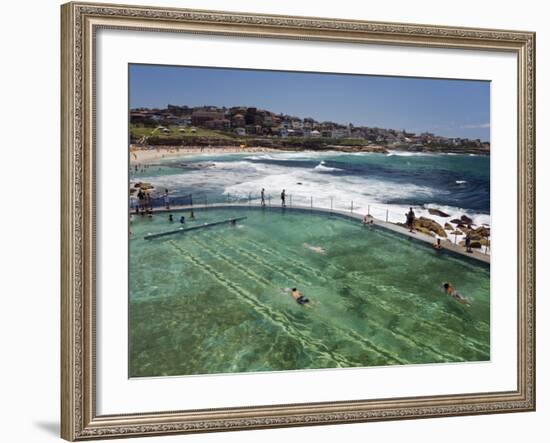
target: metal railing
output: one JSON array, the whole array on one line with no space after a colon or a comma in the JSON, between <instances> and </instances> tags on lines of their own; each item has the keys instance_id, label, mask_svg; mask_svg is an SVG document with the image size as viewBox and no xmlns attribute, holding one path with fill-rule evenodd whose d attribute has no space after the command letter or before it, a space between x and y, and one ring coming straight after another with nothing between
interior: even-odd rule
<instances>
[{"instance_id":1,"label":"metal railing","mask_svg":"<svg viewBox=\"0 0 550 443\"><path fill-rule=\"evenodd\" d=\"M168 195L167 200L165 195L152 196L146 201L141 201L145 208L164 208L168 209L179 206L192 206L196 205L208 208L209 205L236 204L259 207L264 206L270 208L283 207L307 209L320 209L332 212L346 213L369 216L379 221L396 224L406 224L406 214L390 210L388 208L369 204L363 205L353 200L345 201L330 197L317 197L310 195L291 193L285 195L284 204L280 194L274 195L265 193L263 201L260 193L236 194L227 193L219 194L200 192L183 195ZM457 245L462 241L463 236L446 231L448 240ZM130 210L141 209L140 202L134 194L130 199ZM480 253L490 254L490 248L487 244L478 249ZM490 245L490 237L486 237L487 241ZM454 227L454 232L460 228Z\"/></svg>"}]
</instances>

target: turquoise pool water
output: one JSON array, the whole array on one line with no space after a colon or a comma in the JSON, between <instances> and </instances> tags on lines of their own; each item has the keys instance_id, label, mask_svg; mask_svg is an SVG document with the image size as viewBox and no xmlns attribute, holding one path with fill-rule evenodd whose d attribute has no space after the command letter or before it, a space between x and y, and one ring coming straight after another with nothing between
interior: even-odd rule
<instances>
[{"instance_id":1,"label":"turquoise pool water","mask_svg":"<svg viewBox=\"0 0 550 443\"><path fill-rule=\"evenodd\" d=\"M180 375L432 363L487 361L490 357L490 283L488 267L434 250L427 246L381 229L363 226L352 220L310 213L232 209L195 211L196 221L187 221L187 226L242 216L248 218L235 226L225 225L154 240L144 240L142 236L179 227L179 223L169 224L167 214L135 218L131 224L130 259L129 341L130 345L129 373L130 377ZM439 286L448 280L473 302L470 308L464 307L443 294ZM298 305L284 289L296 287L315 303L309 309ZM305 247L303 243L324 248L326 253L321 255Z\"/></svg>"}]
</instances>

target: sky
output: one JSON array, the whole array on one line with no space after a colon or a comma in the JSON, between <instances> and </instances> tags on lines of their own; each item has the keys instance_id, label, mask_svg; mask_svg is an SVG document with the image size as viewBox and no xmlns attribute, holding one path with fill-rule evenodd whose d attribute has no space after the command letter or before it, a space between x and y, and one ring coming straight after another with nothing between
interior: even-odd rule
<instances>
[{"instance_id":1,"label":"sky","mask_svg":"<svg viewBox=\"0 0 550 443\"><path fill-rule=\"evenodd\" d=\"M331 121L343 124L398 129L419 133L427 131L443 136L490 140L490 81L456 80L318 73L168 66L131 64L129 68L129 89L130 107L165 108L168 104L194 106L210 105L231 107L236 106L255 107L302 118L311 117L319 121Z\"/></svg>"}]
</instances>

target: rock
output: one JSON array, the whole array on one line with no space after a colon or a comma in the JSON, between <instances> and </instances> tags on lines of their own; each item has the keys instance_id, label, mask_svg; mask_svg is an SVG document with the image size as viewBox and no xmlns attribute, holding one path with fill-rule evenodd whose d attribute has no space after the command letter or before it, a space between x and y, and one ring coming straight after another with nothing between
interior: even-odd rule
<instances>
[{"instance_id":1,"label":"rock","mask_svg":"<svg viewBox=\"0 0 550 443\"><path fill-rule=\"evenodd\" d=\"M430 208L428 208L428 212L432 215L436 215L442 217L449 217L450 215L438 209Z\"/></svg>"},{"instance_id":2,"label":"rock","mask_svg":"<svg viewBox=\"0 0 550 443\"><path fill-rule=\"evenodd\" d=\"M427 230L436 234L441 237L446 238L447 234L446 232L440 224L433 220L425 217L421 217L414 220L414 228L422 232L420 228L428 229Z\"/></svg>"},{"instance_id":3,"label":"rock","mask_svg":"<svg viewBox=\"0 0 550 443\"><path fill-rule=\"evenodd\" d=\"M427 235L434 237L436 235L427 228L420 226L416 226L416 224L414 229L418 232L420 232Z\"/></svg>"},{"instance_id":4,"label":"rock","mask_svg":"<svg viewBox=\"0 0 550 443\"><path fill-rule=\"evenodd\" d=\"M462 215L460 218L461 221L466 224L472 224L473 222L473 220L467 216L466 215Z\"/></svg>"},{"instance_id":5,"label":"rock","mask_svg":"<svg viewBox=\"0 0 550 443\"><path fill-rule=\"evenodd\" d=\"M470 243L470 247L473 249L480 249L481 247L481 243L478 241L473 241ZM460 246L465 247L465 241L460 241L459 244Z\"/></svg>"},{"instance_id":6,"label":"rock","mask_svg":"<svg viewBox=\"0 0 550 443\"><path fill-rule=\"evenodd\" d=\"M488 228L484 226L481 226L476 229L473 231L477 234L482 237L489 237L490 235L490 228Z\"/></svg>"},{"instance_id":7,"label":"rock","mask_svg":"<svg viewBox=\"0 0 550 443\"><path fill-rule=\"evenodd\" d=\"M460 219L453 219L449 222L456 224L460 224L462 223Z\"/></svg>"},{"instance_id":8,"label":"rock","mask_svg":"<svg viewBox=\"0 0 550 443\"><path fill-rule=\"evenodd\" d=\"M463 232L457 229L457 230L454 231L449 234L453 235L462 235L463 233Z\"/></svg>"},{"instance_id":9,"label":"rock","mask_svg":"<svg viewBox=\"0 0 550 443\"><path fill-rule=\"evenodd\" d=\"M454 229L452 225L450 223L446 222L444 226L445 231L446 230L450 230L452 231Z\"/></svg>"},{"instance_id":10,"label":"rock","mask_svg":"<svg viewBox=\"0 0 550 443\"><path fill-rule=\"evenodd\" d=\"M131 193L129 194L133 194L137 192L137 189L135 188L130 188L129 192Z\"/></svg>"}]
</instances>

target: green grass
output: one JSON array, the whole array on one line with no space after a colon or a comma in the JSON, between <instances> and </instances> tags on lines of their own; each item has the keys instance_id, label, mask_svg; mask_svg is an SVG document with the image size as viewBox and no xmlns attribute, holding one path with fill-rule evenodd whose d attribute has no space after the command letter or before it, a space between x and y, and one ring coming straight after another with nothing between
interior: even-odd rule
<instances>
[{"instance_id":1,"label":"green grass","mask_svg":"<svg viewBox=\"0 0 550 443\"><path fill-rule=\"evenodd\" d=\"M195 132L192 132L190 128L185 128L186 132L181 132L179 126L170 126L166 127L171 131L166 133L159 129L148 127L142 127L134 125L130 125L130 132L133 139L139 139L144 136L167 140L171 139L174 140L182 140L196 137L217 139L234 140L234 138L229 134L221 132L197 127Z\"/></svg>"}]
</instances>

